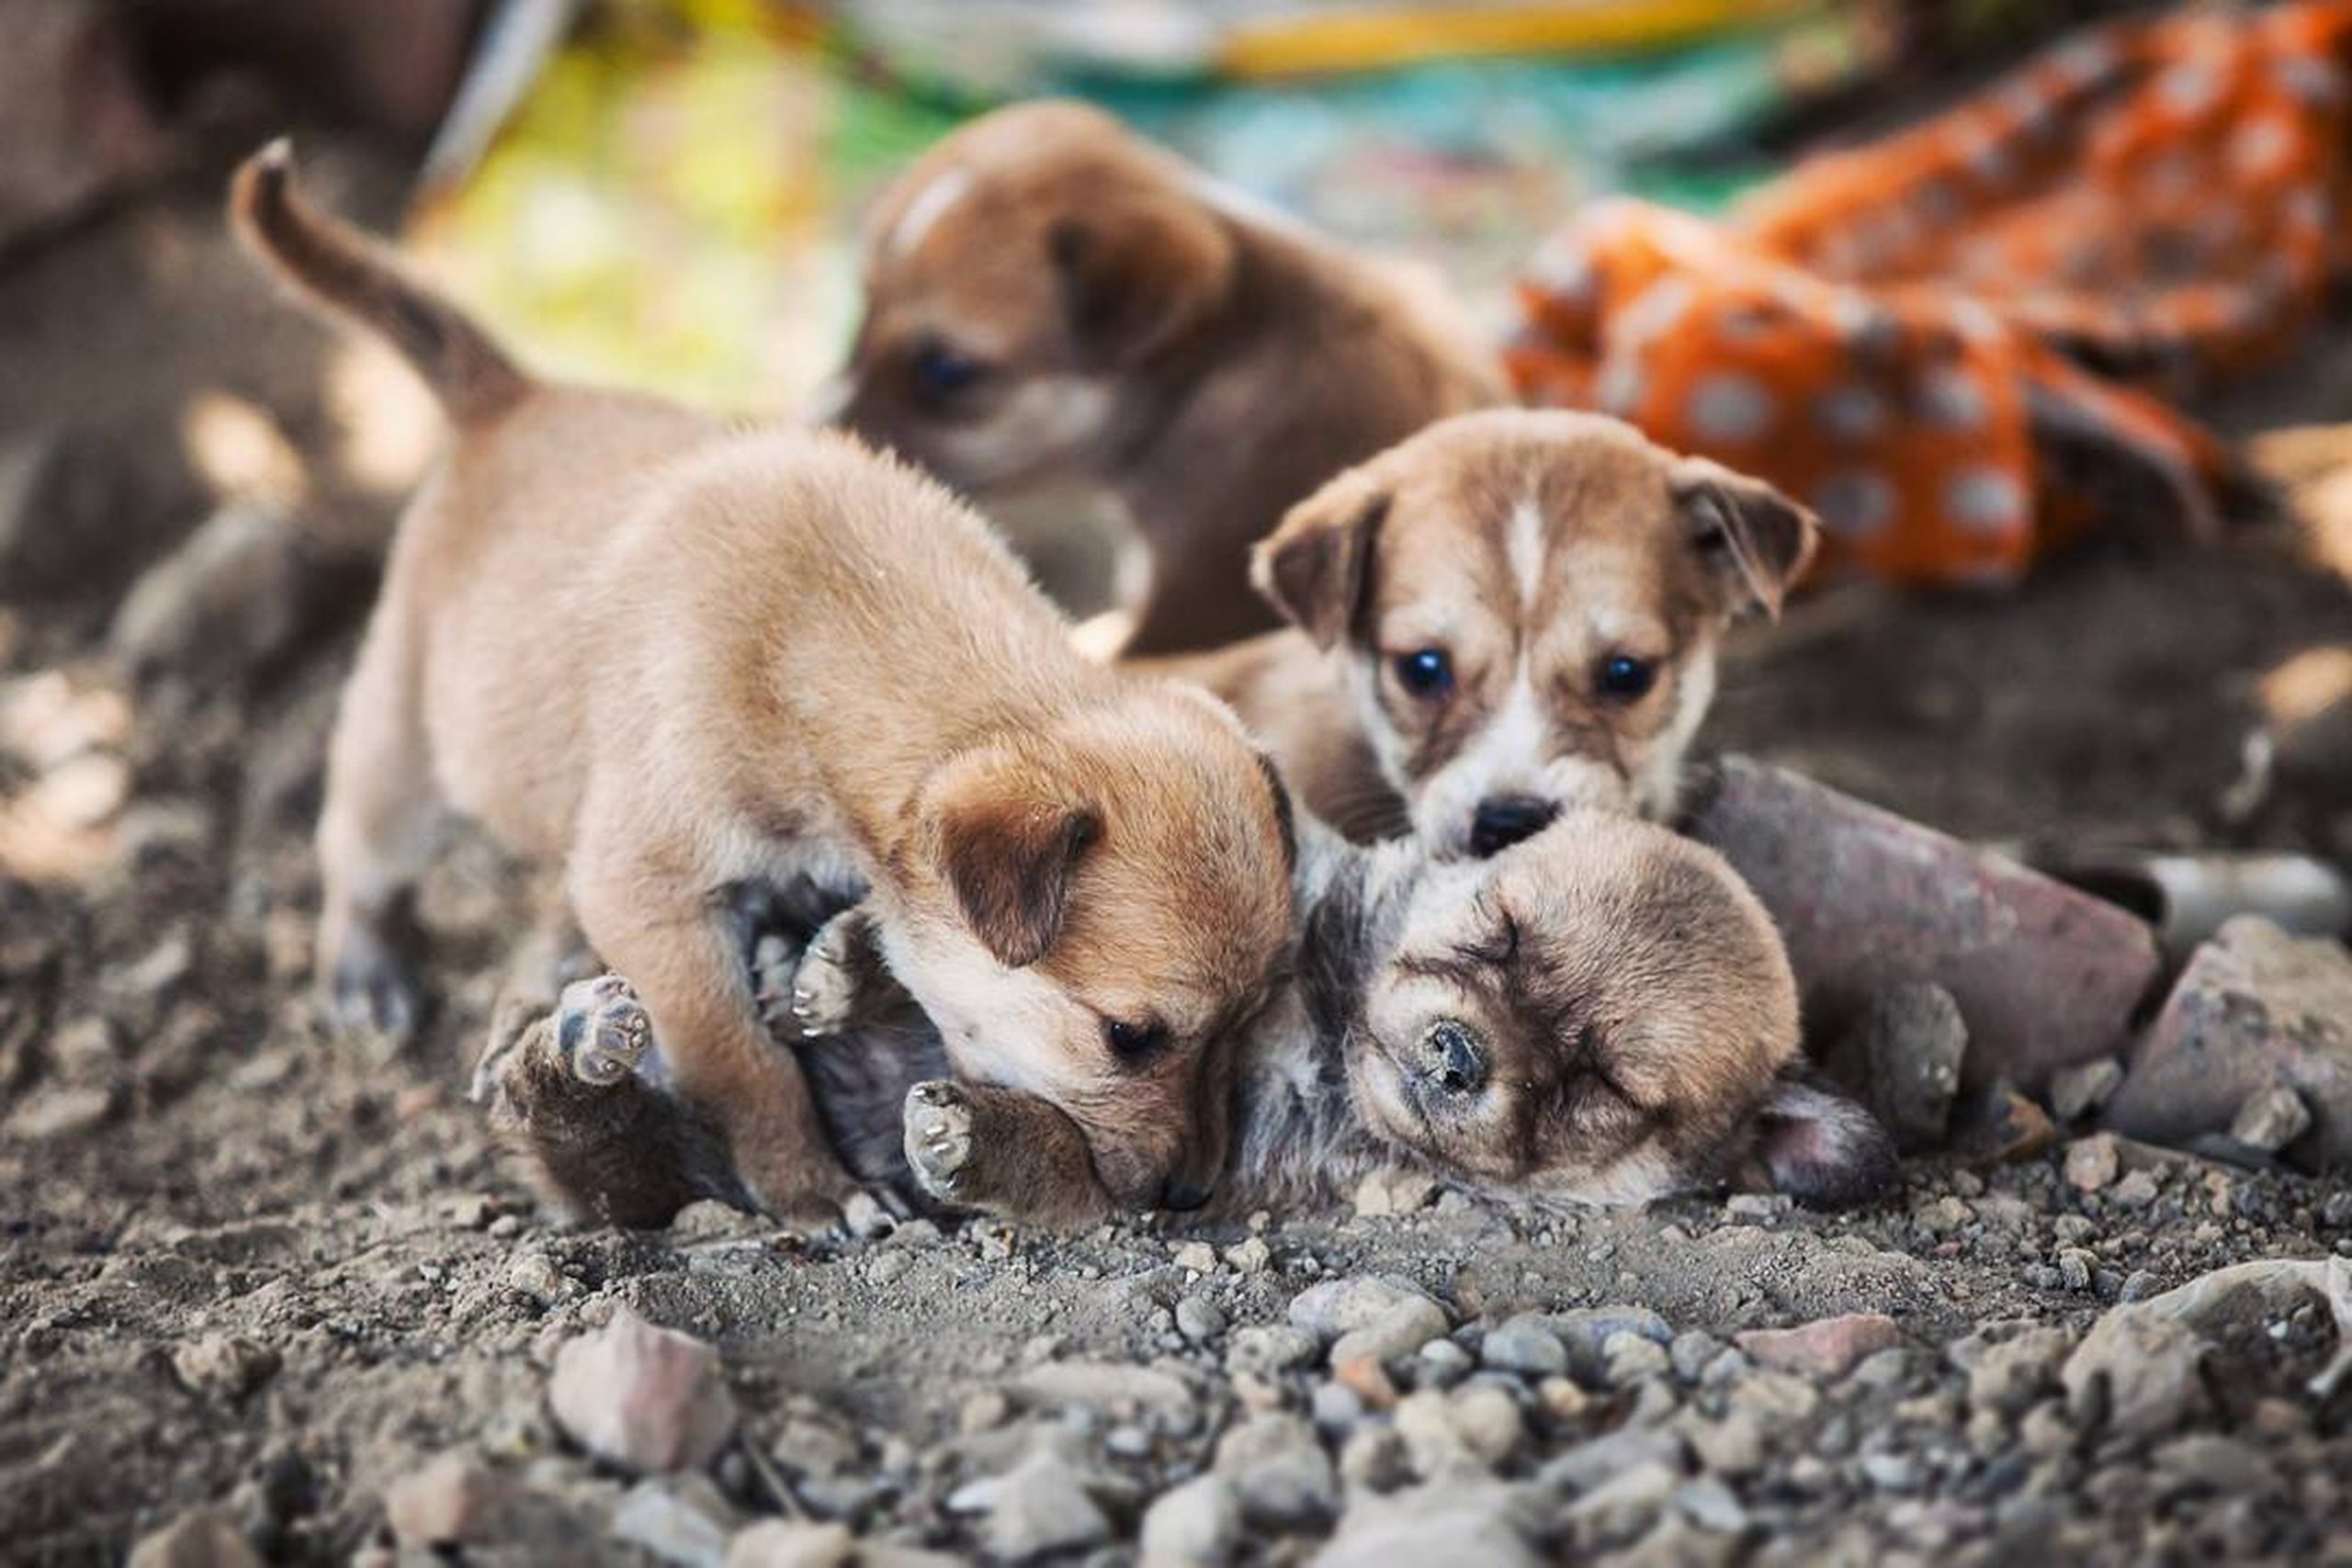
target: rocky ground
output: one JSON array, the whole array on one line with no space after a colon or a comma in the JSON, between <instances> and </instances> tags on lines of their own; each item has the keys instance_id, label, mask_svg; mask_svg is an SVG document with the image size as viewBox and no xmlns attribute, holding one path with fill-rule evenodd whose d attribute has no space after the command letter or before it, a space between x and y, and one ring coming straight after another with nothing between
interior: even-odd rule
<instances>
[{"instance_id":1,"label":"rocky ground","mask_svg":"<svg viewBox=\"0 0 2352 1568\"><path fill-rule=\"evenodd\" d=\"M145 1562L414 1559L880 1563L916 1556L1193 1561L2352 1561L2352 1443L2333 1369L2352 1198L2335 1184L2039 1124L1909 1163L1904 1190L1873 1211L1825 1218L1749 1197L1598 1215L1506 1213L1408 1182L1204 1235L1135 1223L1073 1238L922 1222L811 1242L711 1209L659 1235L567 1231L540 1217L496 1164L463 1089L523 890L486 846L463 841L426 889L441 1012L413 1052L389 1057L318 1036L306 1000L311 876L305 841L327 715L402 458L362 439L399 400L250 279L217 231L217 161L0 265L0 1558L107 1562L146 1537ZM1974 839L2352 852L2352 754L2325 725L2293 728L2251 772L2245 738L2281 722L2274 672L2346 638L2352 595L2271 530L2206 555L2120 552L2077 563L2003 603L1833 596L1736 661L1712 735ZM381 213L388 169L352 148L317 161L328 198ZM2273 1258L2307 1261L2175 1297L2212 1270ZM2344 384L2341 348L2301 384Z\"/></svg>"}]
</instances>

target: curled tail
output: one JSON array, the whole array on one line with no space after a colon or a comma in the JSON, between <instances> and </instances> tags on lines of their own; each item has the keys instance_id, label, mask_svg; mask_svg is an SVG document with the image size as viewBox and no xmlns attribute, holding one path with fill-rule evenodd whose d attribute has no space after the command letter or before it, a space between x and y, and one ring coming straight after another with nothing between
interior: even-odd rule
<instances>
[{"instance_id":1,"label":"curled tail","mask_svg":"<svg viewBox=\"0 0 2352 1568\"><path fill-rule=\"evenodd\" d=\"M356 230L310 207L295 193L291 143L280 138L253 155L235 173L229 203L232 223L250 250L313 300L384 337L418 370L454 422L461 424L496 413L527 391L531 381L481 329L448 303L412 280L381 246Z\"/></svg>"}]
</instances>

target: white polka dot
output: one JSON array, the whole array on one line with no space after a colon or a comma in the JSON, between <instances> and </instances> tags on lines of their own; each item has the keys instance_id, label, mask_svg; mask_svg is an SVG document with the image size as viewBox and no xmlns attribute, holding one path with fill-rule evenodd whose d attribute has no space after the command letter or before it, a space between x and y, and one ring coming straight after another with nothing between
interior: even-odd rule
<instances>
[{"instance_id":1,"label":"white polka dot","mask_svg":"<svg viewBox=\"0 0 2352 1568\"><path fill-rule=\"evenodd\" d=\"M1565 303L1582 304L1591 301L1597 289L1597 276L1590 256L1581 245L1556 243L1547 246L1539 258L1535 268L1536 281L1544 291Z\"/></svg>"},{"instance_id":2,"label":"white polka dot","mask_svg":"<svg viewBox=\"0 0 2352 1568\"><path fill-rule=\"evenodd\" d=\"M2070 87L2082 87L2096 82L2109 73L2119 63L2119 53L2112 39L2097 33L2081 37L2060 47L2051 56L2052 63Z\"/></svg>"},{"instance_id":3,"label":"white polka dot","mask_svg":"<svg viewBox=\"0 0 2352 1568\"><path fill-rule=\"evenodd\" d=\"M1667 277L1646 288L1625 310L1621 319L1622 329L1631 342L1641 343L1673 331L1697 299L1695 287L1685 277Z\"/></svg>"},{"instance_id":4,"label":"white polka dot","mask_svg":"<svg viewBox=\"0 0 2352 1568\"><path fill-rule=\"evenodd\" d=\"M1951 521L1963 529L1983 533L2007 532L2023 522L2025 499L2020 487L2012 475L1999 469L1978 468L1960 470L1950 477L1945 485L1944 508Z\"/></svg>"},{"instance_id":5,"label":"white polka dot","mask_svg":"<svg viewBox=\"0 0 2352 1568\"><path fill-rule=\"evenodd\" d=\"M1833 475L1815 487L1810 498L1825 529L1843 538L1862 538L1881 533L1893 524L1897 504L1895 488L1883 473L1868 469L1854 469Z\"/></svg>"},{"instance_id":6,"label":"white polka dot","mask_svg":"<svg viewBox=\"0 0 2352 1568\"><path fill-rule=\"evenodd\" d=\"M1932 423L1951 430L1973 430L1984 424L1989 416L1989 400L1977 379L1963 370L1945 368L1929 373L1920 389L1921 413Z\"/></svg>"},{"instance_id":7,"label":"white polka dot","mask_svg":"<svg viewBox=\"0 0 2352 1568\"><path fill-rule=\"evenodd\" d=\"M1702 378L1692 389L1684 414L1691 432L1704 441L1734 443L1751 441L1767 432L1774 419L1774 407L1770 392L1753 378L1736 372L1720 372Z\"/></svg>"},{"instance_id":8,"label":"white polka dot","mask_svg":"<svg viewBox=\"0 0 2352 1568\"><path fill-rule=\"evenodd\" d=\"M2343 96L2344 83L2336 68L2321 56L2299 53L2281 57L2271 67L2281 89L2295 99L2314 106L2324 107L2335 104Z\"/></svg>"},{"instance_id":9,"label":"white polka dot","mask_svg":"<svg viewBox=\"0 0 2352 1568\"><path fill-rule=\"evenodd\" d=\"M1981 301L1963 299L1950 306L1950 316L1953 325L1963 338L1977 344L1988 343L2001 336L2003 329L1999 318Z\"/></svg>"},{"instance_id":10,"label":"white polka dot","mask_svg":"<svg viewBox=\"0 0 2352 1568\"><path fill-rule=\"evenodd\" d=\"M2280 116L2272 113L2243 126L2232 139L2229 154L2240 173L2257 176L2273 171L2288 160L2295 147L2294 127Z\"/></svg>"},{"instance_id":11,"label":"white polka dot","mask_svg":"<svg viewBox=\"0 0 2352 1568\"><path fill-rule=\"evenodd\" d=\"M1983 182L1996 187L2007 185L2016 175L2015 161L2006 141L1988 131L1974 140L1964 154L1972 169Z\"/></svg>"},{"instance_id":12,"label":"white polka dot","mask_svg":"<svg viewBox=\"0 0 2352 1568\"><path fill-rule=\"evenodd\" d=\"M1899 341L1900 328L1893 314L1863 294L1850 289L1840 289L1832 299L1829 308L1830 319L1849 347L1860 352L1883 352L1892 350Z\"/></svg>"},{"instance_id":13,"label":"white polka dot","mask_svg":"<svg viewBox=\"0 0 2352 1568\"><path fill-rule=\"evenodd\" d=\"M2218 72L2207 62L2191 60L2172 67L2158 79L2156 90L2168 107L2182 115L2196 115L2210 107L2219 97L2222 85Z\"/></svg>"},{"instance_id":14,"label":"white polka dot","mask_svg":"<svg viewBox=\"0 0 2352 1568\"><path fill-rule=\"evenodd\" d=\"M1883 434L1889 421L1884 401L1868 388L1850 384L1824 392L1815 402L1813 412L1815 423L1832 438L1842 442L1858 443L1871 440Z\"/></svg>"},{"instance_id":15,"label":"white polka dot","mask_svg":"<svg viewBox=\"0 0 2352 1568\"><path fill-rule=\"evenodd\" d=\"M1599 406L1603 412L1621 417L1630 416L1638 406L1645 388L1645 378L1640 367L1629 356L1611 358L1597 378L1595 393Z\"/></svg>"}]
</instances>

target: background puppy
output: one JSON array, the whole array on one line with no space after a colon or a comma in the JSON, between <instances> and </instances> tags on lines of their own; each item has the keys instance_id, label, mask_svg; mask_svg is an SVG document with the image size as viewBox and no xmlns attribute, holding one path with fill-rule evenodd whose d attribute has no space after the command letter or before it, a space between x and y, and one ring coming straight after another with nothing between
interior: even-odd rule
<instances>
[{"instance_id":1,"label":"background puppy","mask_svg":"<svg viewBox=\"0 0 2352 1568\"><path fill-rule=\"evenodd\" d=\"M1770 919L1720 857L1664 829L1611 815L1577 812L1523 845L1485 862L1434 862L1408 840L1360 850L1307 823L1297 896L1306 913L1293 982L1251 1027L1237 1059L1236 1136L1218 1201L1230 1210L1340 1196L1374 1168L1418 1163L1457 1185L1574 1203L1628 1203L1724 1183L1779 1190L1825 1206L1866 1201L1894 1178L1894 1150L1883 1129L1852 1101L1801 1082L1795 987ZM534 1168L540 1186L571 1211L640 1224L662 1223L687 1195L729 1196L729 1179L662 1089L659 1054L610 976L572 987L562 1009L487 1058L479 1082L498 1123ZM1115 1207L1069 1118L1036 1098L986 1086L925 1080L936 1047L905 1012L821 1043L810 1067L856 1168L946 1203L1046 1224L1088 1224ZM905 1165L893 1168L881 1134L899 1126L890 1084L903 1095ZM605 1039L636 1068L616 1075Z\"/></svg>"},{"instance_id":2,"label":"background puppy","mask_svg":"<svg viewBox=\"0 0 2352 1568\"><path fill-rule=\"evenodd\" d=\"M1150 572L1129 646L1136 653L1210 647L1273 624L1266 606L1246 592L1248 548L1326 478L1445 414L1505 400L1500 373L1472 332L1425 294L1271 212L1254 209L1089 107L1043 102L998 111L956 132L917 162L878 205L865 254L866 313L835 397L845 426L916 461L987 503L1050 479L1081 478L1108 487L1139 530Z\"/></svg>"},{"instance_id":3,"label":"background puppy","mask_svg":"<svg viewBox=\"0 0 2352 1568\"><path fill-rule=\"evenodd\" d=\"M1717 641L1730 621L1753 610L1777 615L1786 590L1810 558L1818 531L1811 514L1763 483L1663 450L1621 422L1579 413L1489 410L1444 420L1340 476L1294 509L1254 555L1257 585L1297 628L1156 668L1198 679L1229 700L1272 749L1311 811L1360 838L1410 829L1441 852L1487 854L1536 830L1566 807L1588 806L1658 817L1671 813L1683 755L1713 695Z\"/></svg>"},{"instance_id":4,"label":"background puppy","mask_svg":"<svg viewBox=\"0 0 2352 1568\"><path fill-rule=\"evenodd\" d=\"M980 520L934 484L837 434L740 434L659 402L529 381L463 317L409 285L356 234L295 202L282 143L239 172L232 209L252 245L288 278L406 349L450 408L455 446L405 515L334 735L319 840L324 897L318 967L339 1013L399 1025L414 1009L390 925L427 858L444 799L522 852L564 866L571 907L591 946L634 978L686 1097L714 1116L752 1192L779 1215L822 1219L848 1190L791 1055L774 1049L744 985L742 909L797 882L871 891L891 967L942 1029L952 1064L1056 1100L1084 1130L1105 1179L1132 1201L1197 1204L1222 1162L1228 1041L1263 997L1290 938L1287 798L1230 712L1193 687L1120 677L1071 652L1067 627Z\"/></svg>"}]
</instances>

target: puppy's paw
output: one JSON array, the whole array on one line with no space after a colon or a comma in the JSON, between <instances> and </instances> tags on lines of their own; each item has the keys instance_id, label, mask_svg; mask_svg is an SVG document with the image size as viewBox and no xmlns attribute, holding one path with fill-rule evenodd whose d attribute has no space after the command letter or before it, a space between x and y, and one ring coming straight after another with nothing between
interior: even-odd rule
<instances>
[{"instance_id":1,"label":"puppy's paw","mask_svg":"<svg viewBox=\"0 0 2352 1568\"><path fill-rule=\"evenodd\" d=\"M630 1075L651 1045L651 1021L627 979L616 974L605 974L567 985L559 999L555 1018L555 1045L572 1077L594 1087L609 1087Z\"/></svg>"},{"instance_id":2,"label":"puppy's paw","mask_svg":"<svg viewBox=\"0 0 2352 1568\"><path fill-rule=\"evenodd\" d=\"M919 1184L928 1195L944 1201L957 1201L967 1186L974 1156L974 1118L971 1107L956 1085L939 1079L917 1084L909 1090L903 1111L904 1152Z\"/></svg>"},{"instance_id":3,"label":"puppy's paw","mask_svg":"<svg viewBox=\"0 0 2352 1568\"><path fill-rule=\"evenodd\" d=\"M791 1002L802 950L782 936L769 931L759 936L751 955L751 979L755 1007L763 1028L774 1040L788 1044L804 1037Z\"/></svg>"},{"instance_id":4,"label":"puppy's paw","mask_svg":"<svg viewBox=\"0 0 2352 1568\"><path fill-rule=\"evenodd\" d=\"M386 936L370 926L355 923L336 945L324 968L322 999L329 1026L337 1035L373 1036L397 1050L414 1037L423 1011L423 995L411 967Z\"/></svg>"},{"instance_id":5,"label":"puppy's paw","mask_svg":"<svg viewBox=\"0 0 2352 1568\"><path fill-rule=\"evenodd\" d=\"M867 947L862 940L855 913L834 918L820 930L800 958L791 983L790 1012L803 1037L820 1038L843 1032L854 1020L862 990L867 979Z\"/></svg>"}]
</instances>

